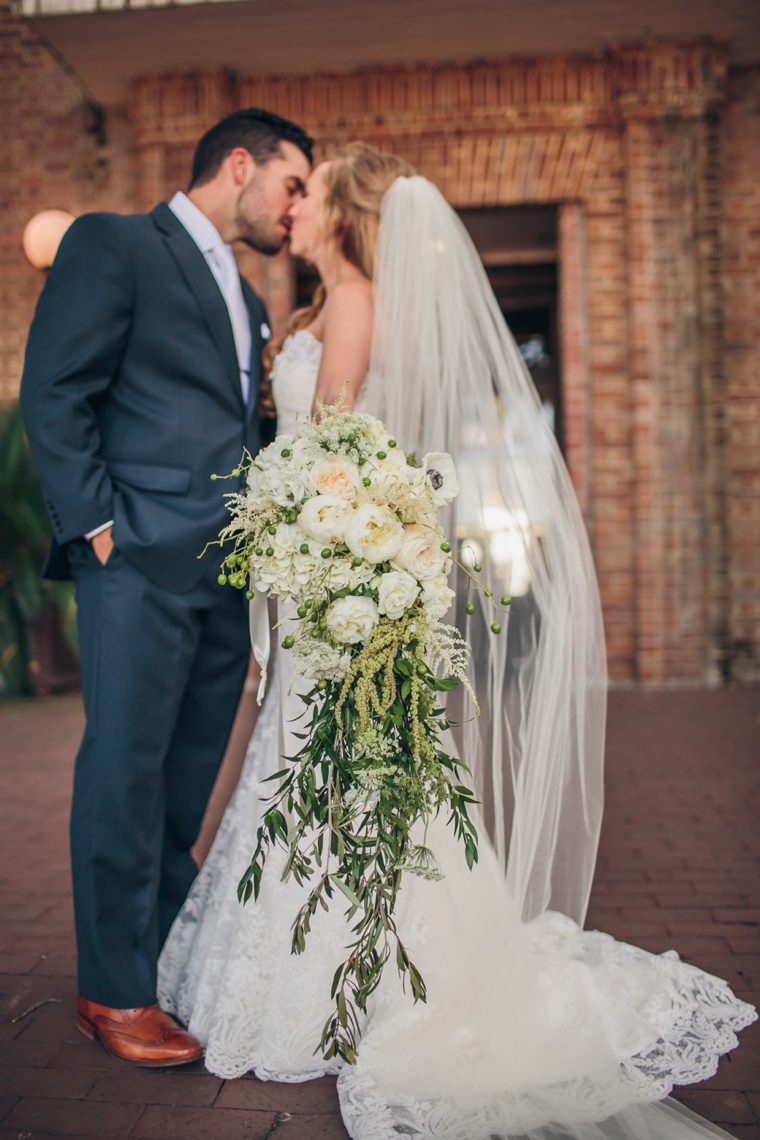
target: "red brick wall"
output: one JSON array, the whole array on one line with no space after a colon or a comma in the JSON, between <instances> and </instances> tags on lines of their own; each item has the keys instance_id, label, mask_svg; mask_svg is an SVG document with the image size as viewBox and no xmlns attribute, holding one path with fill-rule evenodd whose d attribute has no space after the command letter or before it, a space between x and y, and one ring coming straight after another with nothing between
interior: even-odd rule
<instances>
[{"instance_id":1,"label":"red brick wall","mask_svg":"<svg viewBox=\"0 0 760 1140\"><path fill-rule=\"evenodd\" d=\"M726 411L725 506L728 537L727 556L729 587L729 640L733 675L738 679L754 679L760 672L760 69L737 72L730 76L721 134L721 178L723 189L723 252L721 281L723 292L724 338L723 349L726 384Z\"/></svg>"},{"instance_id":2,"label":"red brick wall","mask_svg":"<svg viewBox=\"0 0 760 1140\"><path fill-rule=\"evenodd\" d=\"M760 167L759 72L726 75L723 50L704 44L631 46L606 55L382 70L354 75L238 78L223 71L148 77L133 82L125 121L109 116L106 148L83 129L81 94L30 34L4 14L5 51L20 85L3 127L16 145L3 185L11 209L2 240L14 251L5 276L18 292L12 311L0 314L12 346L2 371L7 394L17 385L21 345L39 280L24 264L18 248L19 228L34 209L57 204L76 213L88 208L147 208L185 183L192 145L202 130L235 106L259 104L297 119L316 137L320 156L356 136L403 154L459 207L548 203L560 206L560 314L569 466L588 522L602 591L612 678L653 684L718 682L724 676L755 677L760 673L760 498L760 411L757 369L760 335L760 205L755 174ZM267 297L275 328L281 326L292 300L292 272L287 257L270 260L241 255L242 267ZM38 147L26 124L34 113L46 145Z\"/></svg>"},{"instance_id":3,"label":"red brick wall","mask_svg":"<svg viewBox=\"0 0 760 1140\"><path fill-rule=\"evenodd\" d=\"M108 145L102 146L94 129L97 121L79 84L63 70L30 27L11 14L8 0L0 0L0 233L0 401L12 398L18 391L26 334L42 282L41 274L29 265L20 246L23 229L29 218L44 208L59 208L77 215L91 209L133 209L131 189L131 147L126 116L113 116L108 126Z\"/></svg>"}]
</instances>

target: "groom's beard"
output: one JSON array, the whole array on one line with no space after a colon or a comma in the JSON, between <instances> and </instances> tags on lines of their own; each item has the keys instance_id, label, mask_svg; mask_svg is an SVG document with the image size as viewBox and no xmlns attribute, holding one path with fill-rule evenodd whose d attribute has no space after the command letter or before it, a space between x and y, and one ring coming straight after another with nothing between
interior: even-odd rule
<instances>
[{"instance_id":1,"label":"groom's beard","mask_svg":"<svg viewBox=\"0 0 760 1140\"><path fill-rule=\"evenodd\" d=\"M239 239L251 248L264 255L273 255L279 252L290 236L290 219L286 216L273 219L246 207L246 202L241 200L236 221Z\"/></svg>"}]
</instances>

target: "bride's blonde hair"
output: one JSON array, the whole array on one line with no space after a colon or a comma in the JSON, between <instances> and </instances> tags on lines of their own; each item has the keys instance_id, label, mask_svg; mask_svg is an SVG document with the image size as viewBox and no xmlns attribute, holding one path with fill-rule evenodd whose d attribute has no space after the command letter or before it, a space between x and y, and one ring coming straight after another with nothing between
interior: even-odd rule
<instances>
[{"instance_id":1,"label":"bride's blonde hair","mask_svg":"<svg viewBox=\"0 0 760 1140\"><path fill-rule=\"evenodd\" d=\"M329 161L325 174L326 193L321 208L321 218L326 236L336 238L339 252L369 279L373 276L375 250L380 221L381 202L387 190L398 177L412 177L416 173L411 165L398 156L378 150L364 143L358 142L349 145ZM311 324L322 309L327 296L321 283L316 289L311 303L292 314L283 336L270 342L264 352L265 381L268 381L272 364L287 337Z\"/></svg>"}]
</instances>

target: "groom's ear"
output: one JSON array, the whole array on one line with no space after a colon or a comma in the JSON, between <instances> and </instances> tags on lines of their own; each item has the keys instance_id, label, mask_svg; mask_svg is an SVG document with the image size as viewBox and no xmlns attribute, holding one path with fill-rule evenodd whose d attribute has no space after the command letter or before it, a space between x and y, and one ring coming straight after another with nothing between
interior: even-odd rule
<instances>
[{"instance_id":1,"label":"groom's ear","mask_svg":"<svg viewBox=\"0 0 760 1140\"><path fill-rule=\"evenodd\" d=\"M235 147L226 158L225 162L229 167L232 178L236 185L242 186L248 181L252 167L256 165L252 155L243 147Z\"/></svg>"}]
</instances>

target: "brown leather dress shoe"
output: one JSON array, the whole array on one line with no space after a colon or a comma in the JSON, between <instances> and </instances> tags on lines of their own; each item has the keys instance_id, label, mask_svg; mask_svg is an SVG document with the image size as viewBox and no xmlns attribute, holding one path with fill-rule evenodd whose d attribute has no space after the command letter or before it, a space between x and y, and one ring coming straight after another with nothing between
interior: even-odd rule
<instances>
[{"instance_id":1,"label":"brown leather dress shoe","mask_svg":"<svg viewBox=\"0 0 760 1140\"><path fill-rule=\"evenodd\" d=\"M156 1004L146 1007L131 1009L115 1009L77 997L77 1027L90 1039L99 1038L107 1050L117 1058L145 1067L164 1067L181 1065L195 1061L203 1055L201 1045L190 1033L183 1029Z\"/></svg>"}]
</instances>

